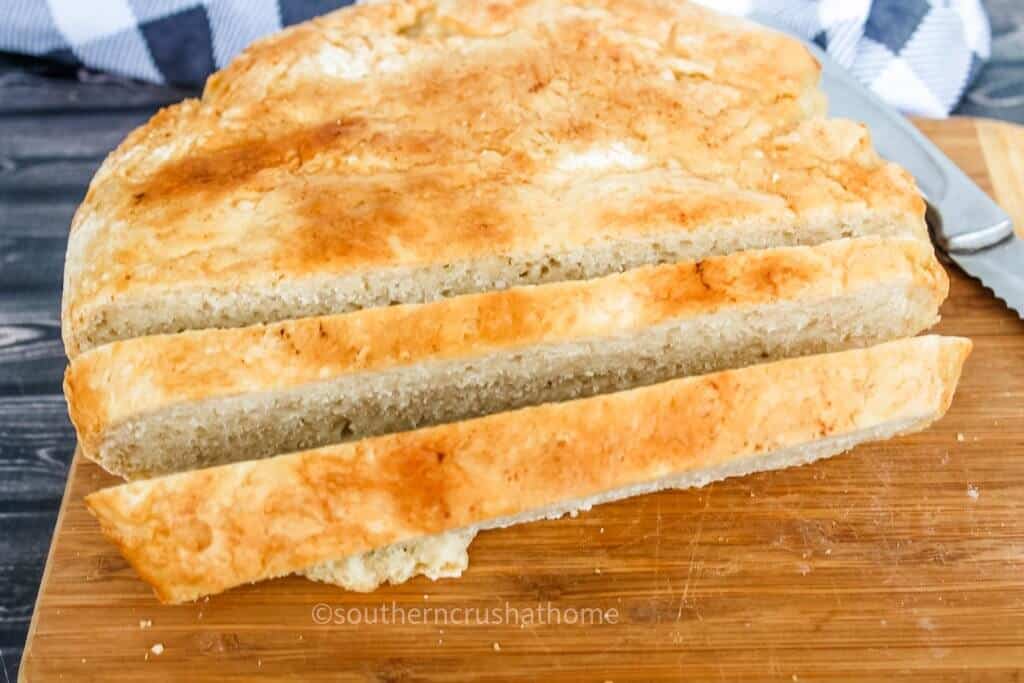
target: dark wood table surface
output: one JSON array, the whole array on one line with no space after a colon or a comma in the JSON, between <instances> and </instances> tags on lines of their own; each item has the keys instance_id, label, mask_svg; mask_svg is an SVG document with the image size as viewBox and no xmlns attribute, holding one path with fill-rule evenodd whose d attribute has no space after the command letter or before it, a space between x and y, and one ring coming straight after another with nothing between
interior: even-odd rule
<instances>
[{"instance_id":1,"label":"dark wood table surface","mask_svg":"<svg viewBox=\"0 0 1024 683\"><path fill-rule=\"evenodd\" d=\"M59 312L64 254L70 220L101 160L129 131L146 120L158 109L195 92L136 83L0 54L0 668L4 681L16 680L26 634L75 443L60 389L65 362L59 328ZM983 97L968 98L962 111L1024 122L1024 98L1024 49L1019 56L1013 46L1024 43L1024 29L995 17L994 28L1004 38L992 64L977 86ZM991 11L1003 9L1006 20L1024 19L1015 0L990 0Z\"/></svg>"},{"instance_id":2,"label":"dark wood table surface","mask_svg":"<svg viewBox=\"0 0 1024 683\"><path fill-rule=\"evenodd\" d=\"M59 316L63 263L70 220L93 174L105 155L132 129L149 118L157 109L193 93L180 90L134 83L0 55L0 668L4 681L16 680L22 650L75 442L60 388L66 362L60 337Z\"/></svg>"}]
</instances>

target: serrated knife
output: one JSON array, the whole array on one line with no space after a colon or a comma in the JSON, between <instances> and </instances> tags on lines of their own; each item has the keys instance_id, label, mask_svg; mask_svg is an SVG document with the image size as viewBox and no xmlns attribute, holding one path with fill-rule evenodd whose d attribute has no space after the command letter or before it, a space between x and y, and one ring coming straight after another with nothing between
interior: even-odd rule
<instances>
[{"instance_id":1,"label":"serrated knife","mask_svg":"<svg viewBox=\"0 0 1024 683\"><path fill-rule=\"evenodd\" d=\"M829 99L829 115L861 121L868 126L876 149L882 156L903 166L914 176L929 205L928 224L937 247L968 274L980 281L1024 319L1024 241L1016 237L1010 217L946 156L904 117L879 99L815 44L805 43L822 65L822 87ZM768 19L764 22L771 26L774 22Z\"/></svg>"}]
</instances>

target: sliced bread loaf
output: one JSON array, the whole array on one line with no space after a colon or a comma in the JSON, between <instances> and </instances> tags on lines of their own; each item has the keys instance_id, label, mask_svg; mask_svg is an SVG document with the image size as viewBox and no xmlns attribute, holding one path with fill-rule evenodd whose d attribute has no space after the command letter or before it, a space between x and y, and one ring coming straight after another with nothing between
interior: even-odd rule
<instances>
[{"instance_id":1,"label":"sliced bread loaf","mask_svg":"<svg viewBox=\"0 0 1024 683\"><path fill-rule=\"evenodd\" d=\"M85 500L107 535L164 602L180 603L243 584L306 570L320 564L447 532L485 529L558 516L600 503L662 489L700 486L725 477L807 463L848 450L857 444L921 429L946 413L971 343L965 339L929 336L897 341L865 349L793 359L690 378L593 398L528 408L477 419L282 456L177 474L100 490Z\"/></svg>"},{"instance_id":2,"label":"sliced bread loaf","mask_svg":"<svg viewBox=\"0 0 1024 683\"><path fill-rule=\"evenodd\" d=\"M287 452L553 401L566 400L778 358L863 346L921 332L935 322L949 283L927 242L867 238L819 245L746 252L701 261L644 268L589 281L559 283L451 298L427 304L398 306L249 327L154 336L113 343L76 356L69 366L64 387L83 453L112 472L132 479Z\"/></svg>"},{"instance_id":3,"label":"sliced bread loaf","mask_svg":"<svg viewBox=\"0 0 1024 683\"><path fill-rule=\"evenodd\" d=\"M65 271L63 331L68 356L113 340L193 329L240 326L545 282L598 277L641 265L688 260L745 249L802 244L867 235L925 237L924 205L909 174L877 157L861 125L824 119L816 62L797 41L679 0L605 0L580 4L558 0L387 1L340 11L259 42L209 82L202 98L167 108L128 138L99 169L71 227Z\"/></svg>"}]
</instances>

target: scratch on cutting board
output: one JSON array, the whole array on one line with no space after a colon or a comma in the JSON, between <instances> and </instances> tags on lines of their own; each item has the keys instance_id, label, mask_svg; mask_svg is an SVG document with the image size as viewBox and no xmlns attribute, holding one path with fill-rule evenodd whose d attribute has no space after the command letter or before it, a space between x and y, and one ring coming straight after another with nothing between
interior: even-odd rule
<instances>
[{"instance_id":1,"label":"scratch on cutting board","mask_svg":"<svg viewBox=\"0 0 1024 683\"><path fill-rule=\"evenodd\" d=\"M838 586L834 577L829 573L828 578L829 584L833 594L837 608L842 608L843 604L842 596L842 592Z\"/></svg>"},{"instance_id":2,"label":"scratch on cutting board","mask_svg":"<svg viewBox=\"0 0 1024 683\"><path fill-rule=\"evenodd\" d=\"M705 518L710 506L711 490L706 491L705 504L700 514L696 530L690 542L690 556L688 562L688 571L682 594L680 597L679 606L677 611L676 622L680 622L683 609L687 603L689 590L694 578L694 572L696 552L702 536ZM697 615L700 620L703 621L698 610Z\"/></svg>"},{"instance_id":3,"label":"scratch on cutting board","mask_svg":"<svg viewBox=\"0 0 1024 683\"><path fill-rule=\"evenodd\" d=\"M660 552L662 539L661 528L662 520L661 497L659 496L656 501L656 505L655 556L655 577L660 576Z\"/></svg>"}]
</instances>

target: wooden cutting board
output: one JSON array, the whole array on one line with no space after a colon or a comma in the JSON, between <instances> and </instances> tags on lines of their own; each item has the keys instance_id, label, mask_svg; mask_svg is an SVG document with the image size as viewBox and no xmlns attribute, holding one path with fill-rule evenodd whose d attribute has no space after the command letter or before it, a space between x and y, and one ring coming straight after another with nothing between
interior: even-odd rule
<instances>
[{"instance_id":1,"label":"wooden cutting board","mask_svg":"<svg viewBox=\"0 0 1024 683\"><path fill-rule=\"evenodd\" d=\"M579 517L483 533L471 547L471 566L461 580L416 580L369 594L350 593L294 577L239 589L191 605L163 607L106 540L82 504L84 494L117 482L91 463L75 458L20 670L24 681L241 680L264 674L301 680L504 680L519 677L553 680L770 679L791 681L828 679L1019 680L1024 662L1024 324L979 286L954 270L939 332L973 337L976 347L947 418L925 433L870 447L812 466L722 482L701 490L660 493L601 507ZM963 119L919 125L1024 225L1024 128Z\"/></svg>"}]
</instances>

